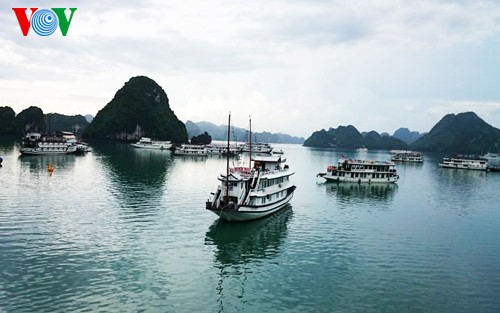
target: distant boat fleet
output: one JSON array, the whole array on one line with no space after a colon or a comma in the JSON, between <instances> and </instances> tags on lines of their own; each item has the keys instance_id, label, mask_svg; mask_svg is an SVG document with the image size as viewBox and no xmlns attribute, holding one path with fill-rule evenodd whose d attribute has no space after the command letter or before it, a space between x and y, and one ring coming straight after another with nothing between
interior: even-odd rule
<instances>
[{"instance_id":1,"label":"distant boat fleet","mask_svg":"<svg viewBox=\"0 0 500 313\"><path fill-rule=\"evenodd\" d=\"M265 154L269 155L280 154L284 154L283 150L279 150L273 151L273 147L268 143L251 143L249 142L241 144L237 144L233 143L228 146L222 143L213 143L205 145L189 144L183 144L173 148L171 141L156 141L147 137L143 137L137 142L130 145L136 148L147 149L172 149L174 155L183 156L201 156L218 155L225 156L227 155L232 156L236 156L242 153L249 152L253 154Z\"/></svg>"}]
</instances>

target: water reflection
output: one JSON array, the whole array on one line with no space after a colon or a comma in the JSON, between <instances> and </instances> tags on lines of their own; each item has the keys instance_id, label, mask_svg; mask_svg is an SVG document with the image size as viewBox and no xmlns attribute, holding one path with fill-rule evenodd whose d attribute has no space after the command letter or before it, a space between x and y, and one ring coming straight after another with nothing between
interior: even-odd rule
<instances>
[{"instance_id":1,"label":"water reflection","mask_svg":"<svg viewBox=\"0 0 500 313\"><path fill-rule=\"evenodd\" d=\"M74 167L75 163L75 160L78 156L74 154L62 154L60 155L20 155L18 158L22 170L28 170L31 172L47 172L50 163L52 163L55 169L55 173L59 173L61 171L66 171Z\"/></svg>"},{"instance_id":2,"label":"water reflection","mask_svg":"<svg viewBox=\"0 0 500 313\"><path fill-rule=\"evenodd\" d=\"M468 170L460 169L449 169L436 166L435 173L430 177L434 180L429 182L435 187L430 189L431 197L437 202L441 204L439 208L448 208L455 211L460 215L467 214L476 210L487 204L488 200L485 196L484 191L488 189L488 185L492 184L492 179L495 173L489 173L485 171Z\"/></svg>"},{"instance_id":3,"label":"water reflection","mask_svg":"<svg viewBox=\"0 0 500 313\"><path fill-rule=\"evenodd\" d=\"M327 195L336 197L338 202L345 204L362 203L391 203L398 188L398 184L368 184L346 183L324 183Z\"/></svg>"},{"instance_id":4,"label":"water reflection","mask_svg":"<svg viewBox=\"0 0 500 313\"><path fill-rule=\"evenodd\" d=\"M0 156L10 154L13 152L15 146L16 140L20 140L17 136L9 135L1 135L0 138Z\"/></svg>"},{"instance_id":5,"label":"water reflection","mask_svg":"<svg viewBox=\"0 0 500 313\"><path fill-rule=\"evenodd\" d=\"M251 222L239 223L230 223L222 221L216 222L212 225L206 235L205 245L215 245L217 248L215 256L218 263L223 265L227 265L245 263L275 257L280 251L280 247L286 237L287 231L287 225L292 216L292 208L289 206L280 211L268 217Z\"/></svg>"},{"instance_id":6,"label":"water reflection","mask_svg":"<svg viewBox=\"0 0 500 313\"><path fill-rule=\"evenodd\" d=\"M281 211L268 217L262 219L249 222L237 223L230 223L222 221L216 222L212 225L206 235L205 241L205 245L216 245L215 258L215 267L219 269L219 277L216 289L218 294L217 303L219 307L219 312L223 312L226 304L232 304L231 311L238 307L237 303L241 301L241 309L245 308L245 303L242 299L246 298L245 293L248 276L254 269L255 264L275 257L280 253L282 245L287 235L287 226L292 216L292 210L290 204ZM237 286L236 293L233 286L236 282ZM225 288L230 291L225 293ZM235 295L236 299L232 299Z\"/></svg>"},{"instance_id":7,"label":"water reflection","mask_svg":"<svg viewBox=\"0 0 500 313\"><path fill-rule=\"evenodd\" d=\"M122 207L135 209L132 213L142 213L146 215L153 211L148 209L157 210L161 203L162 199L166 173L172 161L170 151L160 150L138 149L132 148L128 144L108 142L93 142L91 145L93 149L93 153L103 166L106 173L110 180L109 186L111 194L115 196L120 203Z\"/></svg>"}]
</instances>

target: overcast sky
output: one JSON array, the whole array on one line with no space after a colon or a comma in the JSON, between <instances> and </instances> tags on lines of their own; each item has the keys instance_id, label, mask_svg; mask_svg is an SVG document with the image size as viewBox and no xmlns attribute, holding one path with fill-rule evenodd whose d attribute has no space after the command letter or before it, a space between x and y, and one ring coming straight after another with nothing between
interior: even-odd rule
<instances>
[{"instance_id":1,"label":"overcast sky","mask_svg":"<svg viewBox=\"0 0 500 313\"><path fill-rule=\"evenodd\" d=\"M32 105L41 107L45 113L54 112L65 114L97 114L131 76L146 75L163 87L170 100L170 105L179 119L225 124L229 110L237 127L248 127L248 115L252 115L252 128L308 137L313 131L352 124L360 131L393 132L402 126L419 131L428 131L444 114L473 111L493 126L500 127L500 1L394 0L367 1L363 0L275 0L135 1L131 0L29 1L8 0L0 2L0 106L11 106L17 113ZM77 7L66 38L58 31L49 37L40 37L31 29L26 38L22 34L12 7Z\"/></svg>"}]
</instances>

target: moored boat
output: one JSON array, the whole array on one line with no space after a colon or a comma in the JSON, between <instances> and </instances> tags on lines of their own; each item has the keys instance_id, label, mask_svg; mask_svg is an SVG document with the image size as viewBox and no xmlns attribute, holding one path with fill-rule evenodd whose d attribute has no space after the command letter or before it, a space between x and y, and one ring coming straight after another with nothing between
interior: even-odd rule
<instances>
[{"instance_id":1,"label":"moored boat","mask_svg":"<svg viewBox=\"0 0 500 313\"><path fill-rule=\"evenodd\" d=\"M174 151L174 155L195 156L208 156L207 148L203 145L183 144L181 146L176 148Z\"/></svg>"},{"instance_id":2,"label":"moored boat","mask_svg":"<svg viewBox=\"0 0 500 313\"><path fill-rule=\"evenodd\" d=\"M423 163L424 159L423 154L419 152L414 151L398 150L397 152L391 153L391 161L398 162L406 162L419 163Z\"/></svg>"},{"instance_id":3,"label":"moored boat","mask_svg":"<svg viewBox=\"0 0 500 313\"><path fill-rule=\"evenodd\" d=\"M226 173L220 175L218 179L220 183L215 193L212 193L206 204L206 209L211 211L223 219L229 221L244 221L256 219L269 215L282 209L292 198L296 187L289 177L295 173L286 165L282 165L283 161L281 156L265 156L259 155L254 157L250 156L250 162L249 167L237 167L229 168L229 158L227 164Z\"/></svg>"},{"instance_id":4,"label":"moored boat","mask_svg":"<svg viewBox=\"0 0 500 313\"><path fill-rule=\"evenodd\" d=\"M241 148L243 152L260 153L265 153L269 154L273 151L273 147L269 146L271 145L267 143L261 143L257 142L255 143L247 142L241 146Z\"/></svg>"},{"instance_id":5,"label":"moored boat","mask_svg":"<svg viewBox=\"0 0 500 313\"><path fill-rule=\"evenodd\" d=\"M149 149L161 149L159 150L167 149L171 148L172 144L170 141L155 141L150 138L146 137L142 137L137 143L133 143L130 145L136 148Z\"/></svg>"},{"instance_id":6,"label":"moored boat","mask_svg":"<svg viewBox=\"0 0 500 313\"><path fill-rule=\"evenodd\" d=\"M339 182L364 183L395 183L399 178L393 162L387 161L357 160L354 159L340 158L336 167L332 165L327 167L327 172L317 174L317 176L322 177L328 181Z\"/></svg>"},{"instance_id":7,"label":"moored boat","mask_svg":"<svg viewBox=\"0 0 500 313\"><path fill-rule=\"evenodd\" d=\"M58 133L54 135L43 135L39 133L29 133L22 139L20 151L22 155L43 155L62 154L75 153L77 150L76 141L67 140L62 133Z\"/></svg>"},{"instance_id":8,"label":"moored boat","mask_svg":"<svg viewBox=\"0 0 500 313\"><path fill-rule=\"evenodd\" d=\"M79 154L83 154L87 152L91 152L91 148L89 147L87 143L79 141L77 139L74 133L66 131L59 131L55 133L57 134L56 135L63 137L67 142L71 144L76 145L76 149L75 153Z\"/></svg>"},{"instance_id":9,"label":"moored boat","mask_svg":"<svg viewBox=\"0 0 500 313\"><path fill-rule=\"evenodd\" d=\"M443 158L443 159L442 163L439 163L439 166L446 168L460 169L477 170L482 170L486 171L488 167L488 161L479 159L472 159L452 158Z\"/></svg>"},{"instance_id":10,"label":"moored boat","mask_svg":"<svg viewBox=\"0 0 500 313\"><path fill-rule=\"evenodd\" d=\"M233 156L237 155L241 153L241 147L238 146L233 144L229 146L229 150L228 149L227 145L226 145L219 143L211 143L213 144L205 145L206 150L209 155L226 155L229 151L229 155Z\"/></svg>"},{"instance_id":11,"label":"moored boat","mask_svg":"<svg viewBox=\"0 0 500 313\"><path fill-rule=\"evenodd\" d=\"M487 153L479 158L484 159L488 161L488 171L496 172L500 172L500 154L498 153L493 153L489 152L491 153Z\"/></svg>"}]
</instances>

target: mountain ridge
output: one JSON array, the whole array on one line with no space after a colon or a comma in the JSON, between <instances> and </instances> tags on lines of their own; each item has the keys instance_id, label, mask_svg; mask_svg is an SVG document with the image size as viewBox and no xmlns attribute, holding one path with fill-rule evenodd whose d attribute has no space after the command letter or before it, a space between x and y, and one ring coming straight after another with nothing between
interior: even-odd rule
<instances>
[{"instance_id":1,"label":"mountain ridge","mask_svg":"<svg viewBox=\"0 0 500 313\"><path fill-rule=\"evenodd\" d=\"M227 140L227 125L217 125L207 121L195 122L188 120L186 123L189 139L205 132L211 135L213 140ZM286 143L301 144L304 142L304 138L281 133L272 133L266 131L262 132L253 132L253 141L272 143ZM231 136L233 140L245 142L248 141L248 130L243 128L235 127L231 127Z\"/></svg>"},{"instance_id":2,"label":"mountain ridge","mask_svg":"<svg viewBox=\"0 0 500 313\"><path fill-rule=\"evenodd\" d=\"M496 151L500 146L500 130L488 124L473 112L466 112L457 114L447 114L426 134L409 146L414 150L454 153L481 154L490 151Z\"/></svg>"}]
</instances>

